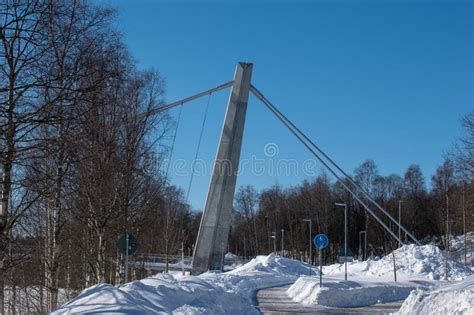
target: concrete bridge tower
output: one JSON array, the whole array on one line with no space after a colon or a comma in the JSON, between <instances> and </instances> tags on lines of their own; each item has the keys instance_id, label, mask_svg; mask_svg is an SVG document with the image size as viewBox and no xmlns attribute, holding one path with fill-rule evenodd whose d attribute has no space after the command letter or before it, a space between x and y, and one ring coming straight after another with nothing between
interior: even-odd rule
<instances>
[{"instance_id":1,"label":"concrete bridge tower","mask_svg":"<svg viewBox=\"0 0 474 315\"><path fill-rule=\"evenodd\" d=\"M253 65L249 63L237 63L233 84L228 103L214 167L208 192L205 206L194 251L193 266L192 274L199 274L211 270L222 270L224 257L227 248L231 219L232 209L240 157L242 140L247 109Z\"/></svg>"}]
</instances>

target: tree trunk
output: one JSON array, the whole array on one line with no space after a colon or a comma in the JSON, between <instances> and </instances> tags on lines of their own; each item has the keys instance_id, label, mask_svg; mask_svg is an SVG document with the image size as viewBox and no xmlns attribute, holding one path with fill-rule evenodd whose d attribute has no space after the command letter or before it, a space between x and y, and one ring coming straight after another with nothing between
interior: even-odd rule
<instances>
[{"instance_id":1,"label":"tree trunk","mask_svg":"<svg viewBox=\"0 0 474 315\"><path fill-rule=\"evenodd\" d=\"M105 231L103 227L100 227L98 233L98 252L96 265L97 283L104 283L105 281L105 262L106 248Z\"/></svg>"}]
</instances>

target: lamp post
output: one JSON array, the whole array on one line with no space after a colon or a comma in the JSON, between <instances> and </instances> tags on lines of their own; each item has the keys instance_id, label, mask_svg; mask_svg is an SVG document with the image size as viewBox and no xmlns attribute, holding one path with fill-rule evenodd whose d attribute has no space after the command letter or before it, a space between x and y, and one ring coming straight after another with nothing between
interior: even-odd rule
<instances>
[{"instance_id":1,"label":"lamp post","mask_svg":"<svg viewBox=\"0 0 474 315\"><path fill-rule=\"evenodd\" d=\"M337 203L334 205L344 207L344 252L345 258L344 256L345 272L345 280L347 280L347 204L345 203Z\"/></svg>"},{"instance_id":2,"label":"lamp post","mask_svg":"<svg viewBox=\"0 0 474 315\"><path fill-rule=\"evenodd\" d=\"M281 229L282 238L281 239L281 256L284 256L284 229Z\"/></svg>"},{"instance_id":3,"label":"lamp post","mask_svg":"<svg viewBox=\"0 0 474 315\"><path fill-rule=\"evenodd\" d=\"M401 208L402 200L399 200L398 217L398 236L400 247L402 246L401 237Z\"/></svg>"},{"instance_id":4,"label":"lamp post","mask_svg":"<svg viewBox=\"0 0 474 315\"><path fill-rule=\"evenodd\" d=\"M309 256L310 264L312 264L312 238L311 240L312 232L312 221L309 219L303 219L303 222L308 222L309 224Z\"/></svg>"},{"instance_id":5,"label":"lamp post","mask_svg":"<svg viewBox=\"0 0 474 315\"><path fill-rule=\"evenodd\" d=\"M276 256L276 232L272 232L271 238L273 239L273 244L274 246L273 245L274 249L273 252Z\"/></svg>"}]
</instances>

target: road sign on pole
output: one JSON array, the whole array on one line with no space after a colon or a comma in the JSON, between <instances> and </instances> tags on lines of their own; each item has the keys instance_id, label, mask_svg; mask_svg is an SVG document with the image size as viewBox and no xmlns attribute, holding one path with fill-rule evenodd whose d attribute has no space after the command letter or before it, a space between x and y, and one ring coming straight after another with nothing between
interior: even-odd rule
<instances>
[{"instance_id":1,"label":"road sign on pole","mask_svg":"<svg viewBox=\"0 0 474 315\"><path fill-rule=\"evenodd\" d=\"M136 252L139 243L138 241L133 235L129 234L126 234L121 236L117 242L117 247L121 253L125 255L125 267L124 278L126 284L128 281L128 256L131 255Z\"/></svg>"},{"instance_id":2,"label":"road sign on pole","mask_svg":"<svg viewBox=\"0 0 474 315\"><path fill-rule=\"evenodd\" d=\"M324 234L318 234L313 238L313 242L315 246L319 249L323 249L323 248L327 247L327 246L329 242L327 236Z\"/></svg>"},{"instance_id":3,"label":"road sign on pole","mask_svg":"<svg viewBox=\"0 0 474 315\"><path fill-rule=\"evenodd\" d=\"M117 246L120 252L123 254L127 255L131 255L135 253L138 247L139 243L137 239L131 234L125 234L121 236L117 242ZM128 239L128 247L127 244L127 237Z\"/></svg>"},{"instance_id":4,"label":"road sign on pole","mask_svg":"<svg viewBox=\"0 0 474 315\"><path fill-rule=\"evenodd\" d=\"M313 242L315 246L319 249L319 253L320 275L319 273L320 279L320 287L322 287L322 249L323 249L328 246L329 241L326 235L324 234L318 234L313 238Z\"/></svg>"}]
</instances>

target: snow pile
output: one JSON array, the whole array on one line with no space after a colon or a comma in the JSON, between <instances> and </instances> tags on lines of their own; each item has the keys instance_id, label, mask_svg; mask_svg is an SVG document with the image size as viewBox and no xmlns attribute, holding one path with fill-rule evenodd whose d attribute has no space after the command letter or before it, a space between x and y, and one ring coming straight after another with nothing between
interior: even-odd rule
<instances>
[{"instance_id":1,"label":"snow pile","mask_svg":"<svg viewBox=\"0 0 474 315\"><path fill-rule=\"evenodd\" d=\"M292 283L302 274L315 274L314 270L308 265L302 262L273 255L257 257L250 262L230 272L208 272L199 276L192 276L174 277L168 274L162 274L129 283L119 288L104 284L94 286L85 290L78 296L61 307L55 314L97 313L101 312L118 313L153 314L159 313L174 314L256 314L260 313L252 306L256 290L272 286Z\"/></svg>"},{"instance_id":2,"label":"snow pile","mask_svg":"<svg viewBox=\"0 0 474 315\"><path fill-rule=\"evenodd\" d=\"M290 276L308 275L312 275L316 274L314 269L310 265L300 261L274 255L275 254L271 254L267 256L258 256L246 264L229 272L229 274L241 274L259 272L276 274Z\"/></svg>"},{"instance_id":3,"label":"snow pile","mask_svg":"<svg viewBox=\"0 0 474 315\"><path fill-rule=\"evenodd\" d=\"M448 275L449 279L461 279L472 274L471 270L460 263L447 257L445 253L436 246L430 245L416 246L418 245L406 245L394 251L396 263L397 272L404 273L411 275L422 276L434 280L444 279L446 258L448 262ZM366 266L363 270L368 274L378 276L382 276L393 272L393 259L391 254L390 254L377 261L367 261Z\"/></svg>"},{"instance_id":4,"label":"snow pile","mask_svg":"<svg viewBox=\"0 0 474 315\"><path fill-rule=\"evenodd\" d=\"M41 301L43 301L43 297L41 295L41 290L44 290L44 288L39 286L15 287L16 292L13 292L13 288L9 286L5 286L4 292L5 296L5 303L6 307L5 314L38 314L38 311L42 309ZM73 296L73 292L72 290L68 292L67 290L60 288L58 291L58 303L61 304L65 303L68 299L68 295Z\"/></svg>"},{"instance_id":5,"label":"snow pile","mask_svg":"<svg viewBox=\"0 0 474 315\"><path fill-rule=\"evenodd\" d=\"M233 260L240 259L240 257L235 254L234 254L230 252L229 252L225 254L225 259Z\"/></svg>"},{"instance_id":6,"label":"snow pile","mask_svg":"<svg viewBox=\"0 0 474 315\"><path fill-rule=\"evenodd\" d=\"M286 292L294 301L305 304L315 304L333 307L358 307L382 303L386 303L405 299L415 287L409 286L398 285L394 283L369 283L349 281L336 281L332 280L324 282L322 287L319 286L319 280L314 278L306 277L300 277Z\"/></svg>"},{"instance_id":7,"label":"snow pile","mask_svg":"<svg viewBox=\"0 0 474 315\"><path fill-rule=\"evenodd\" d=\"M248 302L245 298L225 291L221 288L203 280L198 277L188 277L179 281L169 274L161 274L156 276L129 283L119 288L106 284L95 285L85 290L78 296L64 305L52 314L71 314L107 312L114 313L154 314L159 313L167 314L240 313L254 314L258 313Z\"/></svg>"},{"instance_id":8,"label":"snow pile","mask_svg":"<svg viewBox=\"0 0 474 315\"><path fill-rule=\"evenodd\" d=\"M224 261L224 271L227 271L232 270L242 265L244 262L242 258L232 253L229 252L225 254Z\"/></svg>"},{"instance_id":9,"label":"snow pile","mask_svg":"<svg viewBox=\"0 0 474 315\"><path fill-rule=\"evenodd\" d=\"M466 258L466 261L469 266L473 266L474 261L474 257L472 255L471 248L471 244L474 243L474 232L469 232L464 235L455 236L450 240L451 248L451 257L454 259L464 263L464 259ZM467 245L465 249L465 244ZM466 248L466 253L465 251Z\"/></svg>"},{"instance_id":10,"label":"snow pile","mask_svg":"<svg viewBox=\"0 0 474 315\"><path fill-rule=\"evenodd\" d=\"M442 287L434 290L428 291L418 289L413 291L405 301L397 314L403 315L408 314L418 314L422 315L427 314L472 314L474 309L474 275L462 282Z\"/></svg>"},{"instance_id":11,"label":"snow pile","mask_svg":"<svg viewBox=\"0 0 474 315\"><path fill-rule=\"evenodd\" d=\"M248 303L252 305L256 291L260 289L279 285L283 285L293 283L300 275L315 275L314 269L309 265L300 261L277 256L273 254L266 256L258 256L246 264L231 271L223 273L208 272L200 276L203 279L220 287L226 291L242 296L248 299Z\"/></svg>"}]
</instances>

